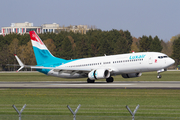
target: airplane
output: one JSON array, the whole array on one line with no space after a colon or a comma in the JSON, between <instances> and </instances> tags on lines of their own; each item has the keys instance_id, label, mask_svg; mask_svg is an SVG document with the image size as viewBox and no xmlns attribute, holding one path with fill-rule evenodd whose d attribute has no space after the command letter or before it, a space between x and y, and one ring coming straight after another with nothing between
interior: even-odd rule
<instances>
[{"instance_id":1,"label":"airplane","mask_svg":"<svg viewBox=\"0 0 180 120\"><path fill-rule=\"evenodd\" d=\"M122 75L123 78L128 78L139 77L143 74L141 73L144 72L157 71L158 75L157 74L157 78L161 78L161 77L160 73L166 71L168 67L174 64L176 62L171 58L169 57L165 54L158 52L143 52L122 54L112 55L108 55L97 57L83 58L79 59L67 60L53 56L40 38L36 33L35 31L31 31L29 32L34 52L37 64L36 66L26 65L24 65L18 57L16 54L15 57L21 67L17 70L17 72L21 70L22 68L27 67L34 69L38 71L47 75L59 77L64 78L87 78L87 83L93 83L96 81L94 80L102 79L106 79L106 82L109 83L114 81L114 78L112 76L118 75Z\"/></svg>"}]
</instances>

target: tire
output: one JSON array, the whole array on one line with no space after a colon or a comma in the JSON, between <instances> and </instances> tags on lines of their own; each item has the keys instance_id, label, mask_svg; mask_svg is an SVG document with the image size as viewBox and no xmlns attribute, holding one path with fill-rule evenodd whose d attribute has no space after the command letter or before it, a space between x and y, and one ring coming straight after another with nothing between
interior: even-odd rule
<instances>
[{"instance_id":1,"label":"tire","mask_svg":"<svg viewBox=\"0 0 180 120\"><path fill-rule=\"evenodd\" d=\"M88 77L87 82L88 83L94 83L96 81L94 80L90 80Z\"/></svg>"},{"instance_id":2,"label":"tire","mask_svg":"<svg viewBox=\"0 0 180 120\"><path fill-rule=\"evenodd\" d=\"M159 79L163 76L160 75L158 75L157 78Z\"/></svg>"},{"instance_id":3,"label":"tire","mask_svg":"<svg viewBox=\"0 0 180 120\"><path fill-rule=\"evenodd\" d=\"M106 79L107 83L113 82L114 81L113 77L110 77Z\"/></svg>"}]
</instances>

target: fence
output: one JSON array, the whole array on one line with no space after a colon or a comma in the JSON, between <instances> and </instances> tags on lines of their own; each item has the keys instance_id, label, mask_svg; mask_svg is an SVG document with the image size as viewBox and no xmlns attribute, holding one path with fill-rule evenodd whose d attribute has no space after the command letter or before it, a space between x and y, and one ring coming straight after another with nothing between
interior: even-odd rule
<instances>
[{"instance_id":1,"label":"fence","mask_svg":"<svg viewBox=\"0 0 180 120\"><path fill-rule=\"evenodd\" d=\"M101 106L103 105L97 106L99 105L81 105L81 107L78 112L76 110L76 120L131 120L132 118L125 106L121 105L113 106L107 105ZM21 120L68 120L72 120L73 119L73 115L71 113L68 109L66 105L59 106L57 105L53 105L51 106L47 105L40 106L42 105L35 105L37 106L31 105L27 105L26 107L22 113ZM142 104L138 110L135 117L136 120L145 120L143 119L150 120L157 120L155 119L162 120L175 120L180 119L180 111L179 106L175 107L174 105L172 110L171 107L167 105L161 106L159 106L159 109L153 109L154 106L143 106ZM6 106L0 105L0 120L18 120L19 115L16 112L13 108L12 105L8 106ZM16 105L16 106L20 112L23 105ZM72 109L75 112L77 105L71 105ZM137 106L132 106L132 105L128 107L133 111Z\"/></svg>"},{"instance_id":2,"label":"fence","mask_svg":"<svg viewBox=\"0 0 180 120\"><path fill-rule=\"evenodd\" d=\"M73 119L72 115L22 115L22 116L21 120L73 120ZM76 120L132 120L132 117L130 116L91 116L77 115L76 118ZM180 118L180 117L149 117L141 116L137 116L136 115L135 120L179 120ZM18 115L0 115L0 120L18 120Z\"/></svg>"}]
</instances>

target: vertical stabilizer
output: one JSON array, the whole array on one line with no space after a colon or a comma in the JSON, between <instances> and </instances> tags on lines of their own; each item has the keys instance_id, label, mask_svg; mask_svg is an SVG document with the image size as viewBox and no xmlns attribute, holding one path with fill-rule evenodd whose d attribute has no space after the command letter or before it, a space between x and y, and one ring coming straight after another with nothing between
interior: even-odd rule
<instances>
[{"instance_id":1,"label":"vertical stabilizer","mask_svg":"<svg viewBox=\"0 0 180 120\"><path fill-rule=\"evenodd\" d=\"M61 63L66 61L66 60L59 58L53 56L42 41L36 33L35 31L31 31L29 32L33 48L37 64L37 65L41 65L51 63Z\"/></svg>"}]
</instances>

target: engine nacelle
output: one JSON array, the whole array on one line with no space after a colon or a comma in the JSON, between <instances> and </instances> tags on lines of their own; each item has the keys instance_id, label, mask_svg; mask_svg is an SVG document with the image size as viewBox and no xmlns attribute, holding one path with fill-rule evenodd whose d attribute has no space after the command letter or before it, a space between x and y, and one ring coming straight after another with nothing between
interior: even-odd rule
<instances>
[{"instance_id":1,"label":"engine nacelle","mask_svg":"<svg viewBox=\"0 0 180 120\"><path fill-rule=\"evenodd\" d=\"M123 79L124 78L128 78L139 77L143 74L141 73L131 73L127 74L122 74Z\"/></svg>"},{"instance_id":2,"label":"engine nacelle","mask_svg":"<svg viewBox=\"0 0 180 120\"><path fill-rule=\"evenodd\" d=\"M105 69L96 69L98 70L93 70L88 74L88 78L91 80L100 79L109 78L110 77L110 73L109 70Z\"/></svg>"}]
</instances>

